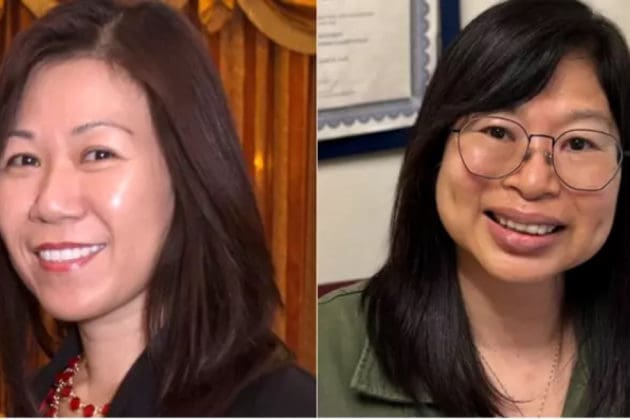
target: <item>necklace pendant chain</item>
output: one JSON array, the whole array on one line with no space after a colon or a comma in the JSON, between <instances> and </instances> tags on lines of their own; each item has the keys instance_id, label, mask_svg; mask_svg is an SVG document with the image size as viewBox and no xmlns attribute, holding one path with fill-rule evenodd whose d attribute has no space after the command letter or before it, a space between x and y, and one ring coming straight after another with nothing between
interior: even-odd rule
<instances>
[{"instance_id":1,"label":"necklace pendant chain","mask_svg":"<svg viewBox=\"0 0 630 420\"><path fill-rule=\"evenodd\" d=\"M73 386L74 378L79 369L82 358L80 355L71 359L65 369L55 377L55 382L48 394L45 400L44 413L44 417L57 417L59 413L59 408L62 401L68 401L68 405L71 411L75 412L79 411L83 417L87 417L100 416L105 417L109 414L110 403L100 406L85 403L75 394Z\"/></svg>"},{"instance_id":2,"label":"necklace pendant chain","mask_svg":"<svg viewBox=\"0 0 630 420\"><path fill-rule=\"evenodd\" d=\"M557 373L562 349L564 332L564 328L561 328L560 335L556 348L553 361L545 388L541 398L541 402L537 411L536 417L541 417L547 401L552 384L556 377ZM481 360L497 383L501 389L502 392L514 405L521 417L527 417L519 406L518 404L524 402L515 399L511 395L482 353L478 351ZM534 398L533 402L538 398Z\"/></svg>"}]
</instances>

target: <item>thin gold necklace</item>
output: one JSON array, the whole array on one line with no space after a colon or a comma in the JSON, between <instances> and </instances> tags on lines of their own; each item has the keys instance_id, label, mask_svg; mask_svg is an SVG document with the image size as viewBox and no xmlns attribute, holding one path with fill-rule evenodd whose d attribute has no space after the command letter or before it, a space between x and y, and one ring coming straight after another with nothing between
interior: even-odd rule
<instances>
[{"instance_id":1,"label":"thin gold necklace","mask_svg":"<svg viewBox=\"0 0 630 420\"><path fill-rule=\"evenodd\" d=\"M553 382L556 376L561 354L564 334L564 327L561 330L560 338L557 344L553 362L551 367L546 385L543 393L542 398L536 417L541 417ZM500 379L482 353L478 350L480 358L500 387L505 396L512 402L522 417L526 417L518 404L527 401L519 401L512 397L510 393ZM539 398L535 398L530 401L534 401Z\"/></svg>"}]
</instances>

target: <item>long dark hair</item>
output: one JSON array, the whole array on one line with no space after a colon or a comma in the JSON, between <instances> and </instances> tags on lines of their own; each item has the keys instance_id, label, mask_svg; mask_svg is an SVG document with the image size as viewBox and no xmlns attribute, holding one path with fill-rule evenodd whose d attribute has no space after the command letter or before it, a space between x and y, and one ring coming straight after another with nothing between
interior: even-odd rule
<instances>
[{"instance_id":1,"label":"long dark hair","mask_svg":"<svg viewBox=\"0 0 630 420\"><path fill-rule=\"evenodd\" d=\"M368 284L363 296L369 337L382 367L392 381L414 398L427 389L440 410L447 416L500 416L498 407L502 396L490 383L478 359L457 279L457 264L454 243L441 224L436 208L435 183L449 130L457 119L473 112L486 112L522 104L535 96L545 87L561 58L573 51L585 52L592 58L618 128L623 147L627 148L630 141L630 80L627 75L630 64L628 49L623 37L615 26L580 2L571 0L511 0L491 8L472 21L445 52L428 87L401 169L391 227L390 252L384 265ZM603 247L592 259L565 274L565 303L575 325L581 357L586 363L588 374L588 414L595 416L630 416L630 359L627 354L630 343L630 224L630 192L627 176L622 176L615 218L611 233Z\"/></svg>"},{"instance_id":2,"label":"long dark hair","mask_svg":"<svg viewBox=\"0 0 630 420\"><path fill-rule=\"evenodd\" d=\"M78 0L57 7L16 38L3 63L0 80L0 149L4 148L6 134L13 124L26 82L34 67L46 61L83 56L96 57L126 71L146 92L153 121L172 181L176 199L173 222L149 287L146 315L149 357L159 369L158 394L161 414L221 415L245 385L285 358L284 346L271 331L273 315L280 302L272 265L255 199L242 159L241 150L219 78L201 36L183 16L158 1ZM0 244L0 332L3 367L9 386L9 415L34 414L32 397L26 392L26 363L24 351L33 336L44 351L51 352L50 337L43 325L39 307L32 294L25 289L11 264L4 244ZM201 413L187 413L187 396L196 396L200 391L211 404Z\"/></svg>"}]
</instances>

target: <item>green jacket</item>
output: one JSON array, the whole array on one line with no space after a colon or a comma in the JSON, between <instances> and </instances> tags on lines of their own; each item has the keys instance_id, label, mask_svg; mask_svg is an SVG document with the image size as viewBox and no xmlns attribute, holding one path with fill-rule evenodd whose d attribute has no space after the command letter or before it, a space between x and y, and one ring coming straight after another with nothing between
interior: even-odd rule
<instances>
[{"instance_id":1,"label":"green jacket","mask_svg":"<svg viewBox=\"0 0 630 420\"><path fill-rule=\"evenodd\" d=\"M365 284L361 283L337 290L321 298L319 303L318 314L318 417L399 417L412 416L429 417L442 416L441 411L433 404L429 393L422 394L417 405L409 396L386 378L367 339L365 320L360 307L361 294ZM584 409L586 383L584 370L576 367L573 373L563 411L565 417L586 416Z\"/></svg>"}]
</instances>

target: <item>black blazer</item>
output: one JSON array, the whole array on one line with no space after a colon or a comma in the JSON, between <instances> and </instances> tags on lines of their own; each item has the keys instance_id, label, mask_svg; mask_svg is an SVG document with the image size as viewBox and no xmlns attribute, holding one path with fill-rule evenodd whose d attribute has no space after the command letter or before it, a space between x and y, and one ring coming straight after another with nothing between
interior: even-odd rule
<instances>
[{"instance_id":1,"label":"black blazer","mask_svg":"<svg viewBox=\"0 0 630 420\"><path fill-rule=\"evenodd\" d=\"M307 372L292 364L280 367L257 379L242 390L226 413L226 417L316 417L316 390L314 378ZM145 352L140 355L123 380L112 400L108 417L159 417L157 404L156 373ZM39 403L44 401L55 380L55 376L63 370L71 358L80 353L80 344L77 336L71 333L64 341L61 347L49 364L40 370L34 380L34 390L36 399ZM203 411L204 402L202 398L190 411L196 416L204 416Z\"/></svg>"}]
</instances>

